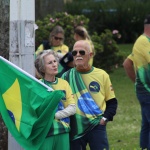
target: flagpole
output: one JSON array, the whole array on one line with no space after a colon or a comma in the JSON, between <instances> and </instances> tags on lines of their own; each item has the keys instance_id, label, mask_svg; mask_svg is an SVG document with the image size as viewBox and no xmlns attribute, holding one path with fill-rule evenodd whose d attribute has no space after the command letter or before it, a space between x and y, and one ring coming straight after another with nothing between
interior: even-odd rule
<instances>
[{"instance_id":1,"label":"flagpole","mask_svg":"<svg viewBox=\"0 0 150 150\"><path fill-rule=\"evenodd\" d=\"M10 0L10 27L9 36L10 34L9 41L9 46L10 44L9 53L9 59L12 63L21 68L30 74L34 76L35 72L34 66L34 62L35 42L35 30L34 26L35 22L35 0ZM8 131L8 150L23 150L23 149L15 140Z\"/></svg>"}]
</instances>

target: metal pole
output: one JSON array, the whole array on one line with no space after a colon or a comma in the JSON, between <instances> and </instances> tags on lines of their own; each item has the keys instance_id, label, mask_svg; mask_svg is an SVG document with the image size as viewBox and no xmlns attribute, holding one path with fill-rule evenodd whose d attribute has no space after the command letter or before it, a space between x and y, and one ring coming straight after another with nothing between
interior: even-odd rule
<instances>
[{"instance_id":1,"label":"metal pole","mask_svg":"<svg viewBox=\"0 0 150 150\"><path fill-rule=\"evenodd\" d=\"M18 66L32 75L35 75L34 62L35 42L35 30L34 26L35 22L35 0L10 0L10 32L9 43L10 47L9 54L9 60L13 63ZM23 150L22 148L15 140L11 135L12 134L8 133L8 150Z\"/></svg>"}]
</instances>

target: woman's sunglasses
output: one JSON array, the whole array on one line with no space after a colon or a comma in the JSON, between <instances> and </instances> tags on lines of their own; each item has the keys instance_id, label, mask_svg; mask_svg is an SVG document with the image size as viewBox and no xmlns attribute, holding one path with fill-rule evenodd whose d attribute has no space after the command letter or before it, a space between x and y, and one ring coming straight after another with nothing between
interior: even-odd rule
<instances>
[{"instance_id":1,"label":"woman's sunglasses","mask_svg":"<svg viewBox=\"0 0 150 150\"><path fill-rule=\"evenodd\" d=\"M58 40L62 41L64 39L59 37L54 36L55 41L56 40Z\"/></svg>"},{"instance_id":2,"label":"woman's sunglasses","mask_svg":"<svg viewBox=\"0 0 150 150\"><path fill-rule=\"evenodd\" d=\"M72 55L75 56L76 56L79 51L80 56L81 55L85 55L85 51L84 50L74 51L76 50L72 51Z\"/></svg>"}]
</instances>

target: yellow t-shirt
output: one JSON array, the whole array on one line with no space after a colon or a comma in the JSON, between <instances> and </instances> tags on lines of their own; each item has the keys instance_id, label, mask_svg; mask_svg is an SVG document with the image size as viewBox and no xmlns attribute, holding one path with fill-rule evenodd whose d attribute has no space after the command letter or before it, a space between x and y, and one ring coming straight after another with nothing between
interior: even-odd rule
<instances>
[{"instance_id":1,"label":"yellow t-shirt","mask_svg":"<svg viewBox=\"0 0 150 150\"><path fill-rule=\"evenodd\" d=\"M136 41L133 47L132 53L127 57L133 61L136 68L134 69L139 70L137 69L148 64L149 62L150 64L150 39L148 39L145 35L141 35Z\"/></svg>"},{"instance_id":2,"label":"yellow t-shirt","mask_svg":"<svg viewBox=\"0 0 150 150\"><path fill-rule=\"evenodd\" d=\"M133 62L136 75L136 82L135 87L136 85L136 91L139 93L144 94L148 93L149 95L150 89L150 38L146 37L145 35L141 35L136 41L133 47L132 53L127 57L133 61Z\"/></svg>"},{"instance_id":3,"label":"yellow t-shirt","mask_svg":"<svg viewBox=\"0 0 150 150\"><path fill-rule=\"evenodd\" d=\"M91 130L94 126L98 125L101 117L102 117L102 115L106 109L106 102L116 97L108 74L103 70L98 68L92 67L91 71L90 71L86 73L82 73L78 72L75 68L70 69L70 70L62 75L62 78L68 81L68 82L71 87L74 97L76 104L76 114L72 117L74 117L73 122L71 128L75 130L71 131L72 138L75 139L84 135L87 131Z\"/></svg>"},{"instance_id":4,"label":"yellow t-shirt","mask_svg":"<svg viewBox=\"0 0 150 150\"><path fill-rule=\"evenodd\" d=\"M69 47L67 45L63 44L60 46L52 47L52 50L56 51L54 52L59 52L63 54L64 55L69 51ZM38 48L35 53L36 56L45 49L44 48L43 44L42 43Z\"/></svg>"}]
</instances>

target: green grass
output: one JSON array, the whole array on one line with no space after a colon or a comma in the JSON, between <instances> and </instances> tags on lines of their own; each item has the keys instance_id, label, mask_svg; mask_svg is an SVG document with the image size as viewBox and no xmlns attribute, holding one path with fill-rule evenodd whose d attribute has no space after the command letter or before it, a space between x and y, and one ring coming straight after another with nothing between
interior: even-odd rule
<instances>
[{"instance_id":1,"label":"green grass","mask_svg":"<svg viewBox=\"0 0 150 150\"><path fill-rule=\"evenodd\" d=\"M122 68L118 68L111 74L110 75L111 80L115 91L116 97L118 100L118 107L116 117L115 115L114 120L113 122L109 122L107 128L108 132L108 136L110 145L110 149L115 150L138 150L139 144L139 140L140 124L141 120L140 111L140 106L137 99L135 94L134 85L129 79L126 75L124 69Z\"/></svg>"},{"instance_id":2,"label":"green grass","mask_svg":"<svg viewBox=\"0 0 150 150\"><path fill-rule=\"evenodd\" d=\"M120 44L118 45L119 47L119 54L123 56L125 58L131 53L133 44Z\"/></svg>"},{"instance_id":3,"label":"green grass","mask_svg":"<svg viewBox=\"0 0 150 150\"><path fill-rule=\"evenodd\" d=\"M116 116L114 117L114 121L109 123L108 124L107 128L108 132L108 136L110 145L110 149L115 150L139 150L139 138L141 119L140 110L140 106L138 101L136 97L134 85L130 79L127 76L123 68L124 67L121 67L117 69L112 73L110 75L111 80L115 91L116 97L118 100L118 107ZM123 44L119 45L120 52L124 57L125 58L130 54L132 50L133 44Z\"/></svg>"},{"instance_id":4,"label":"green grass","mask_svg":"<svg viewBox=\"0 0 150 150\"><path fill-rule=\"evenodd\" d=\"M110 77L112 82L116 97L118 101L118 107L116 116L115 116L113 121L108 123L107 125L108 141L109 139L110 150L140 150L139 145L139 137L141 121L140 106L135 94L134 84L132 82L127 76L123 68L124 67L120 67L116 69L115 69L113 73L110 73ZM123 55L125 59L130 53L131 53L133 44L122 44L124 45L119 45L120 51L119 53ZM90 150L88 146L87 150Z\"/></svg>"}]
</instances>

